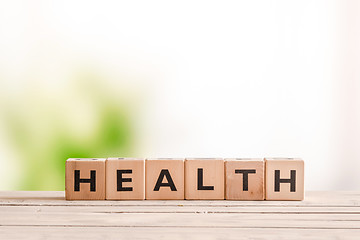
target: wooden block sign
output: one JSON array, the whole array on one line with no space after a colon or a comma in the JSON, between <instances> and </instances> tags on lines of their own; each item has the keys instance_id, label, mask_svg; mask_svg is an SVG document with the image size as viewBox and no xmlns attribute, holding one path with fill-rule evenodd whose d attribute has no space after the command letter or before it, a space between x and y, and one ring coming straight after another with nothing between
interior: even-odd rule
<instances>
[{"instance_id":1,"label":"wooden block sign","mask_svg":"<svg viewBox=\"0 0 360 240\"><path fill-rule=\"evenodd\" d=\"M304 200L304 163L302 159L286 158L265 158L266 174L266 200Z\"/></svg>"},{"instance_id":2,"label":"wooden block sign","mask_svg":"<svg viewBox=\"0 0 360 240\"><path fill-rule=\"evenodd\" d=\"M106 161L106 200L145 200L145 163L144 159L138 158L108 158Z\"/></svg>"},{"instance_id":3,"label":"wooden block sign","mask_svg":"<svg viewBox=\"0 0 360 240\"><path fill-rule=\"evenodd\" d=\"M296 158L254 158L250 159L240 158L229 158L225 159L219 158L151 158L147 159L139 158L69 158L66 162L65 185L65 194L66 200L181 200L275 200L304 200L304 160Z\"/></svg>"},{"instance_id":4,"label":"wooden block sign","mask_svg":"<svg viewBox=\"0 0 360 240\"><path fill-rule=\"evenodd\" d=\"M194 200L208 199L209 200L224 200L224 160L220 158L189 158L185 160L185 199Z\"/></svg>"},{"instance_id":5,"label":"wooden block sign","mask_svg":"<svg viewBox=\"0 0 360 240\"><path fill-rule=\"evenodd\" d=\"M66 161L66 172L65 195L67 200L105 200L105 158L71 158Z\"/></svg>"},{"instance_id":6,"label":"wooden block sign","mask_svg":"<svg viewBox=\"0 0 360 240\"><path fill-rule=\"evenodd\" d=\"M151 159L147 159L145 164L146 168L146 200L177 200L184 199L184 160L180 158L155 158Z\"/></svg>"},{"instance_id":7,"label":"wooden block sign","mask_svg":"<svg viewBox=\"0 0 360 240\"><path fill-rule=\"evenodd\" d=\"M225 199L230 200L264 200L264 159L229 158L231 159L225 159L225 178L226 184L225 193Z\"/></svg>"}]
</instances>

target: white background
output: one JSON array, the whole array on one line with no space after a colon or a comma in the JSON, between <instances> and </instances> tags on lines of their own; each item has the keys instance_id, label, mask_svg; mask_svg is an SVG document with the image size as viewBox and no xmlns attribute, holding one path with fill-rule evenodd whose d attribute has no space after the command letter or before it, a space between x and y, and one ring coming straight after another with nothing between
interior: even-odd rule
<instances>
[{"instance_id":1,"label":"white background","mask_svg":"<svg viewBox=\"0 0 360 240\"><path fill-rule=\"evenodd\" d=\"M360 5L358 1L193 1L3 1L0 5L0 68L1 94L7 96L13 95L19 90L35 79L25 77L31 72L37 72L37 89L61 95L61 86L71 83L72 79L67 77L79 65L96 66L108 79L108 84L130 95L140 96L137 114L137 134L139 155L146 157L270 157L283 156L304 158L306 167L306 190L360 190L360 43ZM1 149L1 173L3 181L15 167L8 159L12 152L3 143ZM119 75L127 77L118 79Z\"/></svg>"}]
</instances>

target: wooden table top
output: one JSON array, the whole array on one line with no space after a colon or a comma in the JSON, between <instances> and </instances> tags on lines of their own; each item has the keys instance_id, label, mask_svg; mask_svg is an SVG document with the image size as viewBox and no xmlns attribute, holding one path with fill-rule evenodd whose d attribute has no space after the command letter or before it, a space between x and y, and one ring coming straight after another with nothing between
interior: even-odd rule
<instances>
[{"instance_id":1,"label":"wooden table top","mask_svg":"<svg viewBox=\"0 0 360 240\"><path fill-rule=\"evenodd\" d=\"M360 192L306 192L305 201L168 201L64 201L64 192L16 192L2 191L0 195L0 239L83 239L165 239L169 240L176 239L284 239L360 239Z\"/></svg>"}]
</instances>

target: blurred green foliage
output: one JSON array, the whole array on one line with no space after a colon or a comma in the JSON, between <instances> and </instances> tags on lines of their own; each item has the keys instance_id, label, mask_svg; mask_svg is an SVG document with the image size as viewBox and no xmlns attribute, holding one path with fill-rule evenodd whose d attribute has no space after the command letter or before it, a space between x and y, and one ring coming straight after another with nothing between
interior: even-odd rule
<instances>
[{"instance_id":1,"label":"blurred green foliage","mask_svg":"<svg viewBox=\"0 0 360 240\"><path fill-rule=\"evenodd\" d=\"M78 84L75 91L83 99L88 102L96 116L95 127L84 134L75 133L69 128L64 120L64 115L69 113L61 110L72 104L71 99L60 104L64 108L58 108L58 104L52 99L38 91L28 98L35 98L36 102L26 98L15 104L2 104L1 113L1 119L5 125L8 138L20 161L17 165L21 167L18 173L18 185L15 190L64 190L65 180L65 162L67 158L107 157L114 156L128 156L132 154L133 148L133 128L131 118L130 107L126 106L102 85L101 78L97 78L89 74L76 81ZM84 111L78 111L73 117L79 119ZM84 123L89 120L87 116L83 116ZM69 96L62 96L68 99Z\"/></svg>"}]
</instances>

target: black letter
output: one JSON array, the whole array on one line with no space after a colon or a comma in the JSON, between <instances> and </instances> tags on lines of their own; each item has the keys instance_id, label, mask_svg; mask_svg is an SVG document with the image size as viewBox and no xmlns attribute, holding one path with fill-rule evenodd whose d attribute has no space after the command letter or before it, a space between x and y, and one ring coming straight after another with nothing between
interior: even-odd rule
<instances>
[{"instance_id":1,"label":"black letter","mask_svg":"<svg viewBox=\"0 0 360 240\"><path fill-rule=\"evenodd\" d=\"M240 173L244 174L243 175L243 191L248 191L248 174L255 174L256 172L256 170L254 169L249 170L241 169L242 170L236 169L235 172L235 174Z\"/></svg>"},{"instance_id":2,"label":"black letter","mask_svg":"<svg viewBox=\"0 0 360 240\"><path fill-rule=\"evenodd\" d=\"M280 170L275 170L275 183L274 190L275 192L279 192L280 190L280 183L290 183L290 192L295 192L296 190L296 170L291 170L291 175L290 179L280 179Z\"/></svg>"},{"instance_id":3,"label":"black letter","mask_svg":"<svg viewBox=\"0 0 360 240\"><path fill-rule=\"evenodd\" d=\"M202 168L198 168L198 182L197 189L200 190L214 190L214 186L203 186L203 170Z\"/></svg>"},{"instance_id":4,"label":"black letter","mask_svg":"<svg viewBox=\"0 0 360 240\"><path fill-rule=\"evenodd\" d=\"M177 191L177 190L174 184L168 169L162 169L160 173L159 177L153 191L159 191L160 187L170 187L171 191ZM164 176L165 176L168 182L169 183L162 183Z\"/></svg>"},{"instance_id":5,"label":"black letter","mask_svg":"<svg viewBox=\"0 0 360 240\"><path fill-rule=\"evenodd\" d=\"M90 183L90 190L91 192L95 192L96 190L96 172L95 170L91 170L90 173L91 176L90 179L80 179L80 170L74 170L74 191L80 191L80 183Z\"/></svg>"},{"instance_id":6,"label":"black letter","mask_svg":"<svg viewBox=\"0 0 360 240\"><path fill-rule=\"evenodd\" d=\"M117 191L133 191L133 188L131 187L122 187L122 183L125 182L132 182L132 178L123 178L122 175L124 173L132 173L132 170L130 169L128 170L117 170Z\"/></svg>"}]
</instances>

